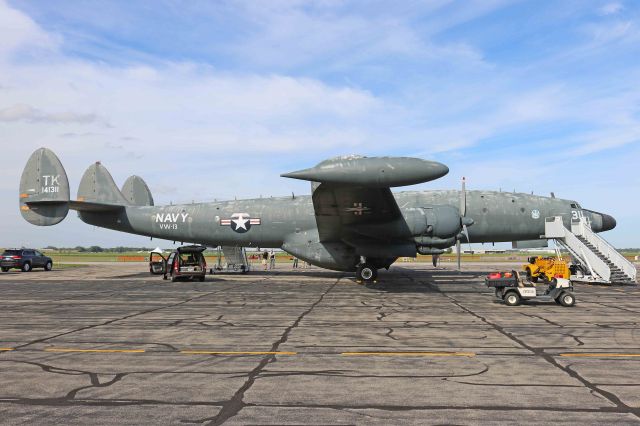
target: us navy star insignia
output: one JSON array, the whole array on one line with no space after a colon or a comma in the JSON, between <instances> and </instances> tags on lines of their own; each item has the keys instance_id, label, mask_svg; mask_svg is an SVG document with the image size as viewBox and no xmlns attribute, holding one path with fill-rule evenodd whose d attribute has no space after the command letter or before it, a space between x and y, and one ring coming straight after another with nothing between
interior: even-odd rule
<instances>
[{"instance_id":1,"label":"us navy star insignia","mask_svg":"<svg viewBox=\"0 0 640 426\"><path fill-rule=\"evenodd\" d=\"M232 230L238 233L245 233L250 230L252 225L261 225L261 218L251 218L249 213L233 213L229 219L220 219L220 226L230 226Z\"/></svg>"}]
</instances>

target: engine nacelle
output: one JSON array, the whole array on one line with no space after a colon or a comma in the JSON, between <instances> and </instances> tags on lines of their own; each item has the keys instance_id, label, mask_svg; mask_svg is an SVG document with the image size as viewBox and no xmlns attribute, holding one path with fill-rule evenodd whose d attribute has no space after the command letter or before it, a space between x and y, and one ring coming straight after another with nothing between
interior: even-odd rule
<instances>
[{"instance_id":1,"label":"engine nacelle","mask_svg":"<svg viewBox=\"0 0 640 426\"><path fill-rule=\"evenodd\" d=\"M443 205L424 207L421 211L425 214L426 226L423 233L415 234L414 240L416 244L416 249L419 254L428 255L435 255L442 254L445 249L455 244L456 237L462 229L462 225L459 211L455 207Z\"/></svg>"},{"instance_id":2,"label":"engine nacelle","mask_svg":"<svg viewBox=\"0 0 640 426\"><path fill-rule=\"evenodd\" d=\"M457 236L462 228L459 210L455 207L443 205L437 205L424 208L427 222L427 229L424 235L441 239L446 239Z\"/></svg>"}]
</instances>

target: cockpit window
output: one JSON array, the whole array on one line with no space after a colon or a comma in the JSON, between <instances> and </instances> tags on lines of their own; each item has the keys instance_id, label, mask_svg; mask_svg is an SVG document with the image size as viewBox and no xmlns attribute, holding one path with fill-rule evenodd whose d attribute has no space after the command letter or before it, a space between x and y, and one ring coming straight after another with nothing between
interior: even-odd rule
<instances>
[{"instance_id":1,"label":"cockpit window","mask_svg":"<svg viewBox=\"0 0 640 426\"><path fill-rule=\"evenodd\" d=\"M576 203L572 203L570 204L571 208L578 208L577 204Z\"/></svg>"}]
</instances>

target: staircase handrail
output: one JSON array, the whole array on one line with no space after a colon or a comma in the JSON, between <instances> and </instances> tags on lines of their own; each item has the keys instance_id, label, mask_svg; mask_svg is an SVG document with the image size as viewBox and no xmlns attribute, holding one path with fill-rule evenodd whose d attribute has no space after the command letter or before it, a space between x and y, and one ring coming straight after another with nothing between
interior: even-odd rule
<instances>
[{"instance_id":1,"label":"staircase handrail","mask_svg":"<svg viewBox=\"0 0 640 426\"><path fill-rule=\"evenodd\" d=\"M618 252L616 248L610 244L607 240L597 234L580 219L579 229L585 239L595 246L600 252L617 266L622 269L624 273L635 281L637 272L635 265ZM614 262L618 260L620 264ZM574 224L572 221L572 228Z\"/></svg>"},{"instance_id":2,"label":"staircase handrail","mask_svg":"<svg viewBox=\"0 0 640 426\"><path fill-rule=\"evenodd\" d=\"M545 234L547 238L553 238L557 241L560 241L571 253L575 259L588 268L593 277L602 281L609 282L611 277L611 271L608 265L594 253L581 241L577 237L573 232L564 226L561 216L550 217L545 219Z\"/></svg>"}]
</instances>

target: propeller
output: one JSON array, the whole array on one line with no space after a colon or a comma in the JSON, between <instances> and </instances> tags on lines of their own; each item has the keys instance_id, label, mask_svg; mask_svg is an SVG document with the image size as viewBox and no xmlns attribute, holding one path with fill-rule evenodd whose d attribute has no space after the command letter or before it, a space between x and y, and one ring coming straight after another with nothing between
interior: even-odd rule
<instances>
[{"instance_id":1,"label":"propeller","mask_svg":"<svg viewBox=\"0 0 640 426\"><path fill-rule=\"evenodd\" d=\"M456 241L456 246L457 262L458 270L461 270L461 236L464 235L466 239L469 244L470 252L471 250L470 240L467 227L473 224L473 219L467 218L466 215L467 200L466 193L466 179L467 178L463 177L461 190L459 212L460 210L460 219L462 227L462 232L457 236Z\"/></svg>"}]
</instances>

